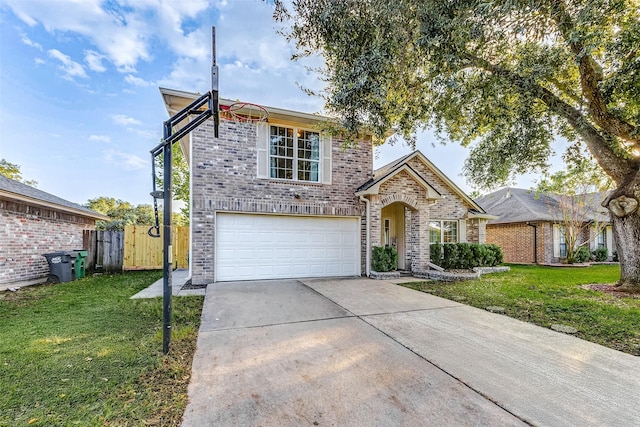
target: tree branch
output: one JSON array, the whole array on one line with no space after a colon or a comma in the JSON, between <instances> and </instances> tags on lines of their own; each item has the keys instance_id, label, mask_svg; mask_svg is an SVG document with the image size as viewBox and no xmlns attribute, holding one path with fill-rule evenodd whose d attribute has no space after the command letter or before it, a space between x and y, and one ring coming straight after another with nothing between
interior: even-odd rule
<instances>
[{"instance_id":1,"label":"tree branch","mask_svg":"<svg viewBox=\"0 0 640 427\"><path fill-rule=\"evenodd\" d=\"M577 59L583 96L588 100L592 118L596 124L607 132L630 143L636 147L640 147L640 134L637 127L615 116L608 110L606 101L599 88L599 84L602 80L602 69L593 58L582 43L571 36L575 28L575 23L567 11L563 1L551 1L551 6L553 13L552 18L556 23L562 35Z\"/></svg>"},{"instance_id":2,"label":"tree branch","mask_svg":"<svg viewBox=\"0 0 640 427\"><path fill-rule=\"evenodd\" d=\"M620 185L631 174L637 170L637 165L633 165L631 161L626 160L615 153L612 147L614 142L612 137L607 138L608 134L605 130L604 135L583 116L581 112L571 105L565 102L552 92L530 79L525 78L503 67L494 64L482 58L467 53L463 56L474 66L484 70L498 77L504 78L512 84L515 89L525 87L557 115L566 119L569 123L583 139L591 153L606 173L614 179Z\"/></svg>"}]
</instances>

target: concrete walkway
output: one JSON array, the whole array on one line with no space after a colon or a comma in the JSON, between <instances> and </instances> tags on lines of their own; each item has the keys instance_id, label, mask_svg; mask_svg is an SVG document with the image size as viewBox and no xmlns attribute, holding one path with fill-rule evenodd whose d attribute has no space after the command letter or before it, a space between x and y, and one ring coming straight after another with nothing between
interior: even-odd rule
<instances>
[{"instance_id":1,"label":"concrete walkway","mask_svg":"<svg viewBox=\"0 0 640 427\"><path fill-rule=\"evenodd\" d=\"M559 426L640 426L640 359L577 338L381 281L356 278L223 283L209 286L205 300L183 426L289 426L312 425L355 426L437 426L520 425Z\"/></svg>"},{"instance_id":2,"label":"concrete walkway","mask_svg":"<svg viewBox=\"0 0 640 427\"><path fill-rule=\"evenodd\" d=\"M172 295L175 296L200 295L205 295L205 289L189 289L183 290L182 288L188 280L188 269L177 269L172 272ZM163 279L161 278L148 287L139 292L130 298L133 299L154 298L163 296Z\"/></svg>"}]
</instances>

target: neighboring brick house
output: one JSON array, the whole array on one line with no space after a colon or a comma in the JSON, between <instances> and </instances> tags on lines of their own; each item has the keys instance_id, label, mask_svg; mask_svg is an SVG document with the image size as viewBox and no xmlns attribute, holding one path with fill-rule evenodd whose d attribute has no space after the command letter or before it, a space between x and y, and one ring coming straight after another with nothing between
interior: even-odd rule
<instances>
[{"instance_id":1,"label":"neighboring brick house","mask_svg":"<svg viewBox=\"0 0 640 427\"><path fill-rule=\"evenodd\" d=\"M486 221L491 218L420 152L414 152L378 170L373 171L373 148L370 134L366 135L354 146L346 147L341 139L322 134L317 124L328 119L315 115L268 107L268 121L256 123L220 120L219 138L214 138L213 121L208 120L180 142L191 171L191 226L190 261L191 277L194 285L224 281L302 277L370 275L370 252L373 246L392 245L399 250L399 269L414 271L429 269L429 241L450 242L459 241L484 242ZM197 98L197 94L161 88L167 112L173 116ZM223 108L234 102L222 99Z\"/></svg>"},{"instance_id":2,"label":"neighboring brick house","mask_svg":"<svg viewBox=\"0 0 640 427\"><path fill-rule=\"evenodd\" d=\"M562 213L556 198L544 194L537 195L535 191L515 188L505 188L478 198L475 201L489 213L498 217L487 224L486 231L486 242L500 245L504 253L504 261L509 263L548 264L561 262L566 255L566 244L561 232L562 222ZM589 242L589 249L594 250L599 247L607 248L610 258L615 250L611 226L606 224L603 230L596 235L596 227L586 227L577 243ZM601 225L610 223L606 209L598 205L605 195L590 194L587 198L590 211L597 213L589 216L589 223L595 218Z\"/></svg>"},{"instance_id":3,"label":"neighboring brick house","mask_svg":"<svg viewBox=\"0 0 640 427\"><path fill-rule=\"evenodd\" d=\"M106 220L108 217L20 182L0 175L0 287L31 282L40 282L46 280L49 272L47 261L41 254L45 253L83 248L83 230L95 229L95 222L99 219Z\"/></svg>"}]
</instances>

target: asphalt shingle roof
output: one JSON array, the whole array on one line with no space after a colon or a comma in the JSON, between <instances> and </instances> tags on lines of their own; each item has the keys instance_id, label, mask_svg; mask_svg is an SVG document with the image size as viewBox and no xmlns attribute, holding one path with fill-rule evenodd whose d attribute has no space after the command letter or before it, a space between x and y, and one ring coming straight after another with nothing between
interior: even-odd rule
<instances>
[{"instance_id":1,"label":"asphalt shingle roof","mask_svg":"<svg viewBox=\"0 0 640 427\"><path fill-rule=\"evenodd\" d=\"M77 204L20 182L0 175L0 190L10 193L48 203L58 205L63 208L70 208L75 210L84 212L91 217L103 217L104 215Z\"/></svg>"},{"instance_id":2,"label":"asphalt shingle roof","mask_svg":"<svg viewBox=\"0 0 640 427\"><path fill-rule=\"evenodd\" d=\"M557 197L537 193L533 190L514 188L504 188L486 195L475 199L476 203L483 207L488 214L499 216L498 219L489 221L490 224L536 221L557 221L561 216ZM598 221L609 221L609 216L605 208L599 205L606 196L606 193L591 193L586 195L588 204L592 212L596 212Z\"/></svg>"}]
</instances>

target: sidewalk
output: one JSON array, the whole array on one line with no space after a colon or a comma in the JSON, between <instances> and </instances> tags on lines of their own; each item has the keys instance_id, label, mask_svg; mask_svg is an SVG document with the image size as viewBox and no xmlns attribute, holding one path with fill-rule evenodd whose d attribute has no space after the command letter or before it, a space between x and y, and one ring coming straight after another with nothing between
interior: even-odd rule
<instances>
[{"instance_id":1,"label":"sidewalk","mask_svg":"<svg viewBox=\"0 0 640 427\"><path fill-rule=\"evenodd\" d=\"M186 269L177 269L172 272L172 296L206 295L205 294L206 289L189 289L183 290L182 288L188 280L188 275L189 271ZM131 297L131 299L138 299L162 297L163 295L163 279L161 278L148 287L139 292Z\"/></svg>"}]
</instances>

